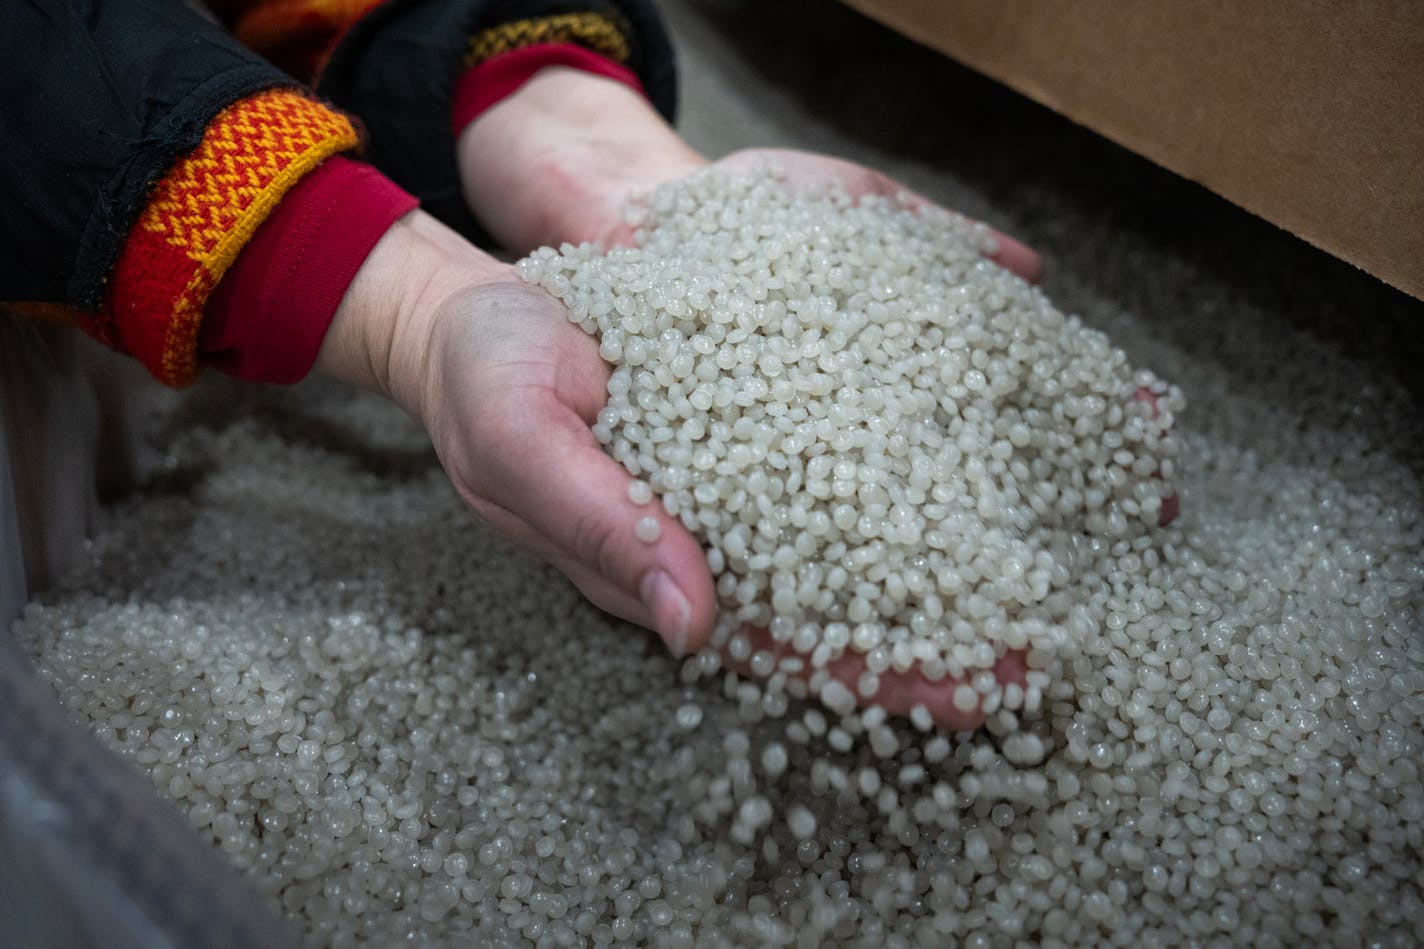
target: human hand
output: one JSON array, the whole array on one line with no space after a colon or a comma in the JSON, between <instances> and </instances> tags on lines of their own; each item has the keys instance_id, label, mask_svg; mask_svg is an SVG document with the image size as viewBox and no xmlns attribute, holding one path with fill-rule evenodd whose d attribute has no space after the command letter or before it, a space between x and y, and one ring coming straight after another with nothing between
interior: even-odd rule
<instances>
[{"instance_id":1,"label":"human hand","mask_svg":"<svg viewBox=\"0 0 1424 949\"><path fill-rule=\"evenodd\" d=\"M711 164L685 144L642 97L621 84L573 70L546 69L469 126L458 141L458 159L466 196L475 214L506 248L523 252L545 244L596 242L608 246L633 243L633 228L624 220L623 209L629 198L712 165L737 170L771 162L779 167L789 188L838 183L852 198L873 195L896 199L912 209L933 204L877 171L837 158L788 149L746 149ZM905 671L885 670L873 701L895 714L906 715L922 704L936 723L952 731L978 727L986 714L981 702L968 703L968 683L949 679L930 680L915 668ZM1032 282L1041 276L1042 259L1024 244L991 229L997 247L990 258ZM1028 689L1027 657L1022 651L1009 651L989 670L1001 686ZM854 693L867 668L865 656L849 650L829 663L828 672ZM788 647L775 642L765 629L742 629L753 654L764 651L779 659ZM1162 524L1176 515L1176 497L1163 501ZM1149 392L1135 397L1156 404ZM747 668L729 656L725 659L735 667Z\"/></svg>"},{"instance_id":2,"label":"human hand","mask_svg":"<svg viewBox=\"0 0 1424 949\"><path fill-rule=\"evenodd\" d=\"M400 220L377 245L348 290L325 341L317 365L324 372L390 396L428 430L445 471L470 508L500 534L559 568L591 601L606 611L657 631L674 655L700 649L710 635L717 605L703 551L681 524L658 505L635 506L626 493L632 478L602 450L589 428L607 399L608 366L600 359L597 342L570 322L562 304L419 211ZM648 544L635 537L635 524L650 516L660 524L659 539Z\"/></svg>"},{"instance_id":3,"label":"human hand","mask_svg":"<svg viewBox=\"0 0 1424 949\"><path fill-rule=\"evenodd\" d=\"M982 726L987 715L1002 707L1017 710L1024 708L1029 689L1026 651L1009 649L988 668L958 677L944 674L932 679L918 663L903 671L891 667L875 675L876 689L868 698L860 692L860 684L869 671L868 655L848 648L823 667L827 676L845 687L858 705L879 705L889 714L913 720L918 718L917 706L922 706L931 723L945 731L968 731ZM742 674L757 675L754 658L760 652L772 657L772 669L780 668L784 658L799 656L788 642L777 642L768 629L744 624L736 634L745 641L741 652L734 645L724 652L723 663ZM814 673L805 666L810 657L800 656L801 670L788 674L815 683ZM996 697L987 701L975 686L996 684L1004 690ZM976 676L988 674L990 682L981 683ZM747 659L736 658L744 653Z\"/></svg>"},{"instance_id":4,"label":"human hand","mask_svg":"<svg viewBox=\"0 0 1424 949\"><path fill-rule=\"evenodd\" d=\"M542 245L594 242L609 246L632 244L633 229L622 216L630 197L710 166L747 170L770 160L782 169L788 188L837 182L854 198L872 194L904 200L912 208L933 204L881 173L849 161L792 149L747 148L710 163L684 142L642 96L620 83L568 68L552 67L541 71L523 86L470 124L457 141L457 159L466 198L474 214L507 249L522 254ZM1039 279L1043 265L1037 253L1013 238L989 229L998 246L991 259L1031 281Z\"/></svg>"},{"instance_id":5,"label":"human hand","mask_svg":"<svg viewBox=\"0 0 1424 949\"><path fill-rule=\"evenodd\" d=\"M784 185L793 190L838 183L852 199L875 196L896 200L914 211L938 205L874 169L838 158L794 149L774 148L750 148L737 151L713 163L713 167L736 171L751 170L768 163L780 168ZM1031 282L1036 282L1042 277L1042 261L1040 256L1025 244L992 228L987 228L997 247L989 256L994 262Z\"/></svg>"},{"instance_id":6,"label":"human hand","mask_svg":"<svg viewBox=\"0 0 1424 949\"><path fill-rule=\"evenodd\" d=\"M418 211L400 220L377 245L351 285L326 336L316 367L323 372L391 397L428 430L444 467L464 501L497 532L561 569L592 602L610 612L657 631L675 656L705 647L716 616L715 594L702 550L682 524L657 505L635 506L626 493L632 478L603 452L589 428L607 399L608 366L600 359L597 343L568 320L562 304ZM877 702L893 714L907 716L921 703L940 726L957 730L978 726L983 710L957 708L953 681L931 681L913 670L883 673ZM864 657L851 651L826 667L853 692L864 669ZM745 629L753 652L767 650L779 659L789 649L764 630ZM1023 684L1022 654L1009 654L995 670L1002 682ZM637 540L633 526L643 517L656 517L661 531L655 544Z\"/></svg>"}]
</instances>

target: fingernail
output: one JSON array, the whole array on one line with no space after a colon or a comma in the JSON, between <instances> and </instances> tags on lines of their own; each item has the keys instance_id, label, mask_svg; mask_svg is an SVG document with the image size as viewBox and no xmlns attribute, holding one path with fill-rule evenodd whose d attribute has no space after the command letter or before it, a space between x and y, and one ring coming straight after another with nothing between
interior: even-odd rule
<instances>
[{"instance_id":1,"label":"fingernail","mask_svg":"<svg viewBox=\"0 0 1424 949\"><path fill-rule=\"evenodd\" d=\"M681 658L687 653L687 639L691 615L690 603L666 571L656 570L646 575L641 584L640 594L643 602L652 615L655 629L675 658Z\"/></svg>"}]
</instances>

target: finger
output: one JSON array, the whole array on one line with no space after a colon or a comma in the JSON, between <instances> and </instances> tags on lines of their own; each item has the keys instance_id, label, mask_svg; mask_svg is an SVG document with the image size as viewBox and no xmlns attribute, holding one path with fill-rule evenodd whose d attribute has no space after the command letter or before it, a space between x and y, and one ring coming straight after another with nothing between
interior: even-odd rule
<instances>
[{"instance_id":1,"label":"finger","mask_svg":"<svg viewBox=\"0 0 1424 949\"><path fill-rule=\"evenodd\" d=\"M932 208L954 214L925 196L878 172L850 163L837 161L840 178L853 198L869 194L894 199L904 206L915 211ZM1042 278L1043 266L1041 256L1025 244L994 228L984 225L997 246L988 256L990 260L1030 282L1037 282Z\"/></svg>"},{"instance_id":2,"label":"finger","mask_svg":"<svg viewBox=\"0 0 1424 949\"><path fill-rule=\"evenodd\" d=\"M1015 273L1030 283L1037 283L1042 279L1043 265L1041 256L1029 246L997 229L984 224L996 247L987 255L990 260L1002 267ZM942 206L919 194L908 189L900 188L895 194L911 209L930 207L945 210Z\"/></svg>"},{"instance_id":3,"label":"finger","mask_svg":"<svg viewBox=\"0 0 1424 949\"><path fill-rule=\"evenodd\" d=\"M1025 244L991 227L990 232L997 245L997 249L988 258L1000 266L1017 274L1030 283L1039 283L1043 274L1043 264L1041 256Z\"/></svg>"},{"instance_id":4,"label":"finger","mask_svg":"<svg viewBox=\"0 0 1424 949\"><path fill-rule=\"evenodd\" d=\"M709 637L715 617L715 591L702 549L683 526L657 503L638 505L629 499L628 488L633 479L602 450L585 425L568 407L551 400L508 416L513 429L500 442L507 447L500 455L501 470L488 480L487 498L522 519L534 536L526 546L544 546L539 552L559 566L587 592L597 594L599 605L655 629L677 656L701 647ZM644 613L632 607L630 600L640 604Z\"/></svg>"},{"instance_id":5,"label":"finger","mask_svg":"<svg viewBox=\"0 0 1424 949\"><path fill-rule=\"evenodd\" d=\"M1165 527L1171 524L1179 514L1180 510L1179 496L1175 492L1161 499L1161 504L1158 523L1160 527ZM1132 400L1142 402L1147 405L1153 417L1156 417L1159 410L1157 396L1152 390L1146 387L1139 386L1133 393ZM1157 473L1154 477L1161 479L1161 474Z\"/></svg>"},{"instance_id":6,"label":"finger","mask_svg":"<svg viewBox=\"0 0 1424 949\"><path fill-rule=\"evenodd\" d=\"M910 717L916 705L923 705L936 725L943 729L953 731L971 730L982 725L985 718L984 697L967 682L946 678L935 681L928 679L916 667L904 672L889 670L880 674L879 690L871 700L892 715ZM1024 651L1010 651L997 661L993 669L994 677L1001 687L1012 684L1024 687L1026 683L1026 664ZM844 656L832 665L834 675L849 687L854 688L865 668L864 656L857 654Z\"/></svg>"},{"instance_id":7,"label":"finger","mask_svg":"<svg viewBox=\"0 0 1424 949\"><path fill-rule=\"evenodd\" d=\"M861 677L867 671L865 655L854 652L848 652L827 664L830 674L845 685L865 704L877 704L893 715L909 718L916 705L923 705L936 725L945 730L961 731L979 728L985 720L984 699L968 682L947 677L930 681L916 666L904 672L891 669L879 674L879 688L870 699L860 698L858 688ZM1023 651L1010 651L996 663L993 672L1000 685L1016 684L1022 687L1026 680L1026 665Z\"/></svg>"},{"instance_id":8,"label":"finger","mask_svg":"<svg viewBox=\"0 0 1424 949\"><path fill-rule=\"evenodd\" d=\"M860 695L859 684L868 667L863 653L847 651L824 666L830 676L846 686L862 705L874 704L883 707L890 715L909 718L917 705L924 705L934 723L943 730L962 731L978 728L985 721L984 698L963 680L945 678L930 680L916 666L904 672L889 669L879 674L878 690L869 699ZM997 660L992 670L1000 686L1017 685L1022 689L1026 684L1026 653L1022 650L1010 650ZM764 627L744 626L740 632L750 640L752 654L766 650L777 660L794 653L789 643L776 641ZM725 664L746 674L750 671L749 664L724 657ZM810 679L810 669L805 668L796 677ZM961 696L960 689L969 691Z\"/></svg>"},{"instance_id":9,"label":"finger","mask_svg":"<svg viewBox=\"0 0 1424 949\"><path fill-rule=\"evenodd\" d=\"M828 180L838 181L852 198L873 195L893 199L913 210L929 207L945 210L941 205L910 189L891 177L860 164L828 156L815 155L782 149L759 149L730 156L723 163L731 167L746 167L769 157L784 165L786 186L793 188L822 184ZM1043 271L1042 257L1025 244L994 228L988 229L998 247L987 256L995 263L1034 283L1041 279Z\"/></svg>"},{"instance_id":10,"label":"finger","mask_svg":"<svg viewBox=\"0 0 1424 949\"><path fill-rule=\"evenodd\" d=\"M617 587L567 554L550 540L541 534L523 518L503 507L486 501L477 501L471 504L482 521L502 536L551 565L565 575L586 599L605 612L650 629L655 626L655 619L641 599Z\"/></svg>"}]
</instances>

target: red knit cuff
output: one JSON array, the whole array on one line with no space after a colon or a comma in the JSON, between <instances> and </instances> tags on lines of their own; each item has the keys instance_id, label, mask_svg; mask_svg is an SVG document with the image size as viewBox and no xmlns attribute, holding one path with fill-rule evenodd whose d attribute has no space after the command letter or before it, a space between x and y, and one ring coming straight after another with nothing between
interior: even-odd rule
<instances>
[{"instance_id":1,"label":"red knit cuff","mask_svg":"<svg viewBox=\"0 0 1424 949\"><path fill-rule=\"evenodd\" d=\"M349 119L317 102L290 90L272 89L242 99L223 110L210 123L199 146L177 161L157 185L126 239L109 282L105 308L83 323L99 340L137 357L160 381L177 387L191 382L197 371L196 353L201 319L210 295L254 233L290 191L327 158L357 145L358 139Z\"/></svg>"},{"instance_id":2,"label":"red knit cuff","mask_svg":"<svg viewBox=\"0 0 1424 949\"><path fill-rule=\"evenodd\" d=\"M417 200L368 165L335 156L299 181L256 231L209 298L198 339L200 361L243 380L290 384L306 376L315 362L325 334L348 286L372 249L393 222L417 206Z\"/></svg>"},{"instance_id":3,"label":"red knit cuff","mask_svg":"<svg viewBox=\"0 0 1424 949\"><path fill-rule=\"evenodd\" d=\"M573 43L547 43L516 48L482 61L466 70L457 81L452 108L452 120L456 137L478 116L517 90L540 70L549 66L567 66L621 82L645 96L645 91L636 74L628 67Z\"/></svg>"}]
</instances>

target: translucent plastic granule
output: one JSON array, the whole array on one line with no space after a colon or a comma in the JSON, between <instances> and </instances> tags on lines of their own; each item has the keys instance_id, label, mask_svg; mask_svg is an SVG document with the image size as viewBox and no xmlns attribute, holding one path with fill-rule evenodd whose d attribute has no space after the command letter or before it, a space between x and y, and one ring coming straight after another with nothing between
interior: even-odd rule
<instances>
[{"instance_id":1,"label":"translucent plastic granule","mask_svg":"<svg viewBox=\"0 0 1424 949\"><path fill-rule=\"evenodd\" d=\"M469 517L405 417L383 402L322 388L197 400L172 448L173 473L108 511L83 568L29 607L15 631L65 705L181 809L193 827L287 914L309 944L765 946L1415 946L1424 927L1424 557L1423 424L1397 382L1194 276L1146 321L1105 306L1090 314L1192 392L1194 411L1173 421L1182 516L1169 527L1087 537L1058 561L1075 579L1064 639L1035 666L1038 697L1011 685L981 732L940 735L920 706L904 721L858 705L850 686L808 702L780 666L763 678L719 673L715 655L672 661L651 637L599 614L548 567L511 552ZM1207 320L1230 329L1229 354L1188 348Z\"/></svg>"},{"instance_id":2,"label":"translucent plastic granule","mask_svg":"<svg viewBox=\"0 0 1424 949\"><path fill-rule=\"evenodd\" d=\"M1087 544L1133 543L1155 528L1174 489L1166 478L1179 447L1170 429L1183 397L1147 371L1133 372L1104 335L1057 311L1041 292L984 259L984 230L937 209L913 211L876 196L855 202L836 189L791 194L770 165L749 174L706 173L658 190L643 206L636 248L546 247L518 264L520 274L561 298L615 369L594 433L631 474L643 480L706 546L724 611L712 646L751 652L734 638L742 624L766 631L818 670L851 650L866 655L871 674L856 691L863 700L878 694L878 673L922 663L963 679L994 665L1010 648L1057 652L1065 639L1087 637L1090 627L1072 616ZM953 707L969 713L984 700L974 689L961 688ZM999 701L992 675L983 690Z\"/></svg>"}]
</instances>

